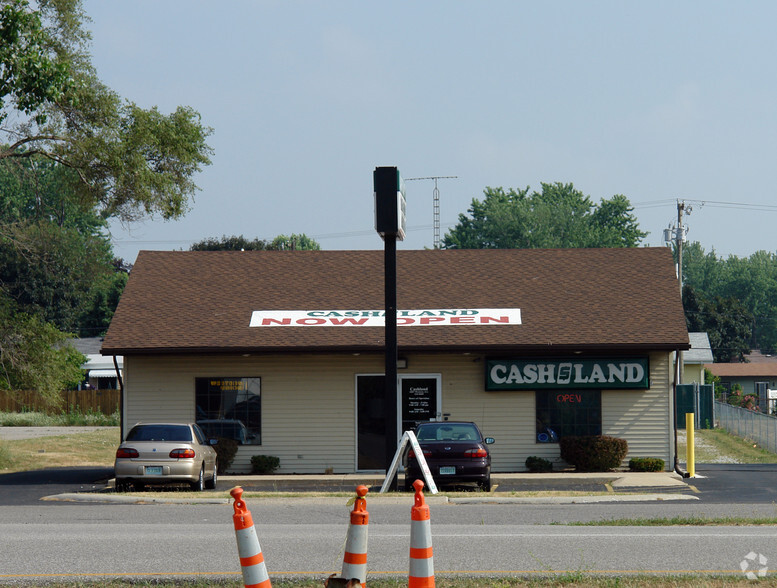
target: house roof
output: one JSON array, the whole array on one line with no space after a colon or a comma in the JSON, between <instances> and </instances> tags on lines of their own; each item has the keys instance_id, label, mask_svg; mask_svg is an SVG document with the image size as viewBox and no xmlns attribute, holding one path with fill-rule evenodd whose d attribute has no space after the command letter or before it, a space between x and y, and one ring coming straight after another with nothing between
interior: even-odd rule
<instances>
[{"instance_id":1,"label":"house roof","mask_svg":"<svg viewBox=\"0 0 777 588\"><path fill-rule=\"evenodd\" d=\"M520 309L521 325L456 325L397 328L398 344L401 350L478 350L541 353L600 350L632 352L656 349L688 349L689 341L671 252L665 248L623 248L619 249L507 250L410 250L397 252L397 305L402 309ZM385 331L384 327L249 327L253 311L341 309L379 310L384 308L384 251L244 251L193 252L141 251L102 345L102 354L304 351L383 350Z\"/></svg>"},{"instance_id":2,"label":"house roof","mask_svg":"<svg viewBox=\"0 0 777 588\"><path fill-rule=\"evenodd\" d=\"M716 376L720 377L737 378L777 378L777 363L712 363L704 365L704 369Z\"/></svg>"},{"instance_id":3,"label":"house roof","mask_svg":"<svg viewBox=\"0 0 777 588\"><path fill-rule=\"evenodd\" d=\"M713 362L713 356L708 336L706 332L689 332L689 336L691 347L688 351L684 352L682 360L684 364L704 364Z\"/></svg>"}]
</instances>

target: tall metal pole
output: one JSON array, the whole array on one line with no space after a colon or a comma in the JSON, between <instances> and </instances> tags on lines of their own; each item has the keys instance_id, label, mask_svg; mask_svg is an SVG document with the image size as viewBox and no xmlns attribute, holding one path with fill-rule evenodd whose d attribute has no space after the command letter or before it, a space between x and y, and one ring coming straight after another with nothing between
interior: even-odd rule
<instances>
[{"instance_id":1,"label":"tall metal pole","mask_svg":"<svg viewBox=\"0 0 777 588\"><path fill-rule=\"evenodd\" d=\"M376 231L384 238L385 346L385 364L384 415L385 437L385 466L388 475L397 448L398 414L397 385L398 381L397 370L397 298L396 241L405 238L405 205L404 186L397 167L376 167L373 174ZM390 490L397 490L397 478L396 471L387 485Z\"/></svg>"},{"instance_id":2,"label":"tall metal pole","mask_svg":"<svg viewBox=\"0 0 777 588\"><path fill-rule=\"evenodd\" d=\"M385 235L384 261L385 291L385 387L384 395L385 431L385 466L388 473L397 448L397 422L398 418L397 401L397 382L398 378L397 358L398 352L397 333L396 240L396 235ZM396 472L387 488L392 491L397 490L397 477Z\"/></svg>"}]
</instances>

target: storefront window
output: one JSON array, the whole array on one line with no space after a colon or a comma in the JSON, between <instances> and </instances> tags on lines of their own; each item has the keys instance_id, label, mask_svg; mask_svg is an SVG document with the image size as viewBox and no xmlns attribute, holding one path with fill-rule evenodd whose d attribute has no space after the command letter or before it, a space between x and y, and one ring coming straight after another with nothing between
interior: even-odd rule
<instances>
[{"instance_id":1,"label":"storefront window","mask_svg":"<svg viewBox=\"0 0 777 588\"><path fill-rule=\"evenodd\" d=\"M234 439L240 444L261 444L261 377L219 377L215 378L195 378L195 394L197 422L209 438L220 437Z\"/></svg>"},{"instance_id":2,"label":"storefront window","mask_svg":"<svg viewBox=\"0 0 777 588\"><path fill-rule=\"evenodd\" d=\"M564 436L601 435L601 391L579 390L544 390L536 392L536 442L543 443L554 443Z\"/></svg>"}]
</instances>

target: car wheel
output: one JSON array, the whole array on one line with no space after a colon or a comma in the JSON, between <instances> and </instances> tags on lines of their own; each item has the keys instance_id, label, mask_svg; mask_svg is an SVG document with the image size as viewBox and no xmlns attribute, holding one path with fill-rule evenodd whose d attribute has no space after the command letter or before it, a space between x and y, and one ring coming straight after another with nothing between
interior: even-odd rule
<instances>
[{"instance_id":1,"label":"car wheel","mask_svg":"<svg viewBox=\"0 0 777 588\"><path fill-rule=\"evenodd\" d=\"M216 487L218 476L217 471L218 467L215 462L214 465L211 478L205 481L205 488L210 489L215 489Z\"/></svg>"},{"instance_id":2,"label":"car wheel","mask_svg":"<svg viewBox=\"0 0 777 588\"><path fill-rule=\"evenodd\" d=\"M115 492L126 492L129 490L130 484L126 481L122 479L116 479L115 481L114 488Z\"/></svg>"},{"instance_id":3,"label":"car wheel","mask_svg":"<svg viewBox=\"0 0 777 588\"><path fill-rule=\"evenodd\" d=\"M491 484L490 477L480 483L480 486L484 492L491 492L492 487Z\"/></svg>"},{"instance_id":4,"label":"car wheel","mask_svg":"<svg viewBox=\"0 0 777 588\"><path fill-rule=\"evenodd\" d=\"M200 470L199 475L196 481L191 483L191 486L194 491L202 491L204 488L204 463Z\"/></svg>"}]
</instances>

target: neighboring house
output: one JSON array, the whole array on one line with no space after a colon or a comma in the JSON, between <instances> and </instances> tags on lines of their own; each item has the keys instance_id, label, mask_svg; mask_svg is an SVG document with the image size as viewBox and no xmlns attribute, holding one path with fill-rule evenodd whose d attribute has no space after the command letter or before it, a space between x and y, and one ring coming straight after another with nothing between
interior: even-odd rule
<instances>
[{"instance_id":1,"label":"neighboring house","mask_svg":"<svg viewBox=\"0 0 777 588\"><path fill-rule=\"evenodd\" d=\"M682 380L682 384L698 383L703 385L705 381L704 374L704 366L713 362L713 357L708 336L706 332L689 332L689 336L691 348L681 354L684 368Z\"/></svg>"},{"instance_id":2,"label":"neighboring house","mask_svg":"<svg viewBox=\"0 0 777 588\"><path fill-rule=\"evenodd\" d=\"M672 254L664 247L604 249L417 250L397 252L398 350L400 368L396 389L397 426L387 427L385 400L384 251L304 251L140 252L102 346L102 355L124 355L123 429L141 420L239 420L247 426L253 440L240 446L232 468L249 472L251 455L279 456L281 473L380 471L387 465L385 447L419 422L436 419L471 420L497 441L492 447L493 471L522 471L529 455L560 461L558 438L568 435L605 434L627 439L630 457L659 457L671 468L674 454L673 357L690 346Z\"/></svg>"},{"instance_id":3,"label":"neighboring house","mask_svg":"<svg viewBox=\"0 0 777 588\"><path fill-rule=\"evenodd\" d=\"M707 364L703 367L712 374L720 378L719 390L727 395L736 384L741 386L743 395L753 395L759 398L758 405L764 413L767 409L767 401L774 401L775 394L768 391L777 391L777 361L763 361L755 363L715 363Z\"/></svg>"},{"instance_id":4,"label":"neighboring house","mask_svg":"<svg viewBox=\"0 0 777 588\"><path fill-rule=\"evenodd\" d=\"M102 336L89 338L70 339L70 343L79 351L87 357L87 362L81 366L86 372L85 379L78 389L87 388L101 390L119 390L119 381L123 364L123 356L116 357L119 369L118 374L112 357L105 357L100 352L103 340Z\"/></svg>"}]
</instances>

